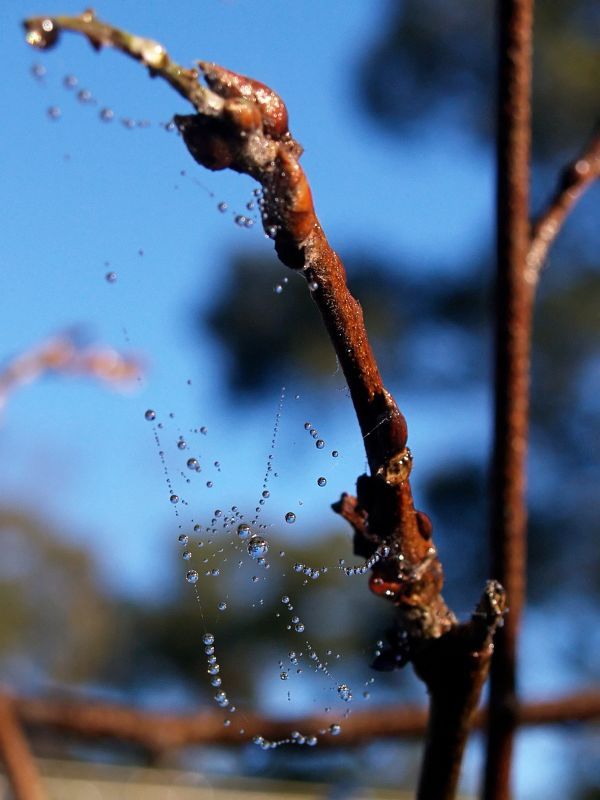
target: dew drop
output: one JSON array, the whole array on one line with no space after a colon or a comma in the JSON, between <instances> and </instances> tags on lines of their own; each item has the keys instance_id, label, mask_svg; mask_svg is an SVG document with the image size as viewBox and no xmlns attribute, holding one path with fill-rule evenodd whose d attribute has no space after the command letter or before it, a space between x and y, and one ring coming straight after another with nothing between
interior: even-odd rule
<instances>
[{"instance_id":1,"label":"dew drop","mask_svg":"<svg viewBox=\"0 0 600 800\"><path fill-rule=\"evenodd\" d=\"M109 283L115 283L117 279L117 273L112 271L111 272L107 272L105 276L105 280Z\"/></svg>"},{"instance_id":2,"label":"dew drop","mask_svg":"<svg viewBox=\"0 0 600 800\"><path fill-rule=\"evenodd\" d=\"M225 611L227 608L227 603L223 601L222 601L218 603L218 610L221 611Z\"/></svg>"},{"instance_id":3,"label":"dew drop","mask_svg":"<svg viewBox=\"0 0 600 800\"><path fill-rule=\"evenodd\" d=\"M178 503L180 498L179 497L177 494L172 494L170 497L170 501L172 504L176 504Z\"/></svg>"},{"instance_id":4,"label":"dew drop","mask_svg":"<svg viewBox=\"0 0 600 800\"><path fill-rule=\"evenodd\" d=\"M331 735L339 735L341 732L341 726L338 724L333 724L329 726L329 731Z\"/></svg>"},{"instance_id":5,"label":"dew drop","mask_svg":"<svg viewBox=\"0 0 600 800\"><path fill-rule=\"evenodd\" d=\"M33 77L39 80L43 78L46 74L46 69L43 65L39 64L34 64L31 68L31 73Z\"/></svg>"},{"instance_id":6,"label":"dew drop","mask_svg":"<svg viewBox=\"0 0 600 800\"><path fill-rule=\"evenodd\" d=\"M229 700L224 690L216 693L214 698L217 703L220 707L227 707L229 704Z\"/></svg>"},{"instance_id":7,"label":"dew drop","mask_svg":"<svg viewBox=\"0 0 600 800\"><path fill-rule=\"evenodd\" d=\"M280 678L283 682L284 681L288 679L289 675L286 671L282 671L280 674Z\"/></svg>"},{"instance_id":8,"label":"dew drop","mask_svg":"<svg viewBox=\"0 0 600 800\"><path fill-rule=\"evenodd\" d=\"M73 89L78 84L78 80L75 75L69 74L64 77L63 82L63 86L67 89Z\"/></svg>"},{"instance_id":9,"label":"dew drop","mask_svg":"<svg viewBox=\"0 0 600 800\"><path fill-rule=\"evenodd\" d=\"M304 632L305 628L303 624L302 623L298 623L296 624L295 624L294 628L296 632L300 633Z\"/></svg>"},{"instance_id":10,"label":"dew drop","mask_svg":"<svg viewBox=\"0 0 600 800\"><path fill-rule=\"evenodd\" d=\"M178 542L184 546L188 544L189 540L189 538L187 534L181 533L178 537Z\"/></svg>"},{"instance_id":11,"label":"dew drop","mask_svg":"<svg viewBox=\"0 0 600 800\"><path fill-rule=\"evenodd\" d=\"M319 487L323 487L327 484L327 480L325 477L321 476L317 479L317 483Z\"/></svg>"},{"instance_id":12,"label":"dew drop","mask_svg":"<svg viewBox=\"0 0 600 800\"><path fill-rule=\"evenodd\" d=\"M228 208L228 204L225 202L219 202L217 206L217 208L221 213L225 213L226 212Z\"/></svg>"},{"instance_id":13,"label":"dew drop","mask_svg":"<svg viewBox=\"0 0 600 800\"><path fill-rule=\"evenodd\" d=\"M213 634L209 632L208 632L203 635L202 640L205 645L210 645L214 644L215 638Z\"/></svg>"},{"instance_id":14,"label":"dew drop","mask_svg":"<svg viewBox=\"0 0 600 800\"><path fill-rule=\"evenodd\" d=\"M338 694L343 701L348 702L352 699L352 695L350 689L347 684L341 683L337 688Z\"/></svg>"},{"instance_id":15,"label":"dew drop","mask_svg":"<svg viewBox=\"0 0 600 800\"><path fill-rule=\"evenodd\" d=\"M274 293L279 295L280 294L283 292L283 287L282 285L278 283L279 284L275 284L273 288Z\"/></svg>"},{"instance_id":16,"label":"dew drop","mask_svg":"<svg viewBox=\"0 0 600 800\"><path fill-rule=\"evenodd\" d=\"M237 528L237 532L240 539L246 539L250 536L251 532L250 526L242 522Z\"/></svg>"},{"instance_id":17,"label":"dew drop","mask_svg":"<svg viewBox=\"0 0 600 800\"><path fill-rule=\"evenodd\" d=\"M81 89L77 94L77 98L80 102L85 103L89 103L93 100L91 91L87 89Z\"/></svg>"},{"instance_id":18,"label":"dew drop","mask_svg":"<svg viewBox=\"0 0 600 800\"><path fill-rule=\"evenodd\" d=\"M144 415L146 420L151 421L155 420L156 416L156 412L151 409L147 409Z\"/></svg>"},{"instance_id":19,"label":"dew drop","mask_svg":"<svg viewBox=\"0 0 600 800\"><path fill-rule=\"evenodd\" d=\"M325 444L324 440L320 439L318 439L315 444L317 449L323 449L325 445Z\"/></svg>"},{"instance_id":20,"label":"dew drop","mask_svg":"<svg viewBox=\"0 0 600 800\"><path fill-rule=\"evenodd\" d=\"M296 517L295 513L290 511L285 514L285 520L288 524L292 524L296 522Z\"/></svg>"},{"instance_id":21,"label":"dew drop","mask_svg":"<svg viewBox=\"0 0 600 800\"><path fill-rule=\"evenodd\" d=\"M99 117L102 121L107 122L111 122L114 118L114 111L109 108L102 108L99 113Z\"/></svg>"},{"instance_id":22,"label":"dew drop","mask_svg":"<svg viewBox=\"0 0 600 800\"><path fill-rule=\"evenodd\" d=\"M198 572L195 570L189 570L186 574L186 581L192 585L197 583L199 578Z\"/></svg>"},{"instance_id":23,"label":"dew drop","mask_svg":"<svg viewBox=\"0 0 600 800\"><path fill-rule=\"evenodd\" d=\"M189 458L186 463L188 468L189 469L195 471L200 471L200 465L197 459L195 458Z\"/></svg>"},{"instance_id":24,"label":"dew drop","mask_svg":"<svg viewBox=\"0 0 600 800\"><path fill-rule=\"evenodd\" d=\"M183 450L187 448L187 443L185 440L181 439L179 441L178 439L177 445L178 449Z\"/></svg>"},{"instance_id":25,"label":"dew drop","mask_svg":"<svg viewBox=\"0 0 600 800\"><path fill-rule=\"evenodd\" d=\"M249 541L247 547L248 554L253 558L259 558L265 555L268 551L268 542L264 539L257 536L253 536Z\"/></svg>"},{"instance_id":26,"label":"dew drop","mask_svg":"<svg viewBox=\"0 0 600 800\"><path fill-rule=\"evenodd\" d=\"M47 110L47 114L48 118L54 121L58 120L62 116L62 112L59 106L50 106Z\"/></svg>"},{"instance_id":27,"label":"dew drop","mask_svg":"<svg viewBox=\"0 0 600 800\"><path fill-rule=\"evenodd\" d=\"M187 561L189 561L192 557L192 553L189 551L184 551L182 554L182 558Z\"/></svg>"},{"instance_id":28,"label":"dew drop","mask_svg":"<svg viewBox=\"0 0 600 800\"><path fill-rule=\"evenodd\" d=\"M308 287L311 292L312 292L316 291L319 287L319 285L316 281L312 281L308 283Z\"/></svg>"},{"instance_id":29,"label":"dew drop","mask_svg":"<svg viewBox=\"0 0 600 800\"><path fill-rule=\"evenodd\" d=\"M331 457L337 458L339 456L339 452L337 450L333 450L331 454L333 456Z\"/></svg>"}]
</instances>

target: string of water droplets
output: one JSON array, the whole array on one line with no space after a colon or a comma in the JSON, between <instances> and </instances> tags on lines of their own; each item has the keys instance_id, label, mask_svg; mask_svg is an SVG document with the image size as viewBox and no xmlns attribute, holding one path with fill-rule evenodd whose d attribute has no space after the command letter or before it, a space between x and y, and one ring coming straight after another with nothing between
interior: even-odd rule
<instances>
[{"instance_id":1,"label":"string of water droplets","mask_svg":"<svg viewBox=\"0 0 600 800\"><path fill-rule=\"evenodd\" d=\"M270 545L265 536L255 533L255 529L266 530L267 526L260 521L260 516L270 496L270 481L277 473L273 472L274 454L278 438L286 390L282 389L278 402L273 431L258 503L250 523L246 522L236 505L231 507L231 513L223 514L223 510L215 509L210 525L204 527L198 523L193 524L194 533L204 533L210 536L220 533L236 533L234 541L230 542L234 550L244 551L257 566L270 569L265 557ZM306 663L314 673L324 675L331 683L331 688L345 705L351 702L353 694L347 683L335 680L328 661L334 656L330 649L321 657L309 640L304 638L302 648L289 651L287 658L279 660L279 676L281 681L290 681L292 671L299 676L303 673L302 663ZM203 607L200 589L200 573L191 567L185 571L186 580L193 589L205 630L203 640L206 658L206 667L211 687L215 689L214 700L219 707L227 710L228 715L224 722L227 726L231 725L230 715L236 711L223 685L216 653L215 634L206 629L206 611ZM271 749L285 745L317 745L319 736L339 734L342 728L341 721L335 721L327 728L308 734L293 731L283 739L270 740L257 734L253 740L261 749ZM161 434L164 429L163 423L157 420L156 412L150 409L145 412L145 418L153 423L154 434L171 502L180 529L181 525L180 508L188 505L188 501L176 492L166 464L166 455L161 445ZM305 624L295 610L290 595L283 595L281 601L286 613L283 619L286 630L301 635L305 633ZM188 565L193 557L189 534L180 531L177 541L182 548L182 558ZM196 453L185 460L187 469L195 473L203 471ZM202 560L206 563L215 558L221 558L226 563L225 547L218 547ZM302 568L306 576L315 579L327 572L327 566L320 569ZM314 439L318 450L324 450L324 440L319 438L315 428L309 425L306 429ZM187 441L180 434L177 444L177 451L189 449ZM219 566L206 570L205 577L219 577ZM284 520L289 524L296 523L296 513L287 511ZM203 427L192 431L206 436L207 430ZM220 600L219 611L227 608L226 601ZM331 706L325 706L325 712L332 712ZM259 581L258 575L254 575L251 582ZM238 562L238 569L245 563L243 559ZM240 726L240 735L245 734L245 728ZM346 716L351 712L348 707L342 716ZM337 458L339 453L333 450L332 457ZM199 540L198 545L202 549L205 543ZM207 480L206 487L211 488L212 482ZM278 610L275 615L279 619L282 613ZM318 485L327 485L324 478ZM298 565L294 565L294 572L298 572ZM169 413L169 421L175 416ZM212 544L210 537L206 543Z\"/></svg>"},{"instance_id":2,"label":"string of water droplets","mask_svg":"<svg viewBox=\"0 0 600 800\"><path fill-rule=\"evenodd\" d=\"M137 120L130 116L117 113L112 107L101 103L90 89L81 86L78 77L73 74L65 74L60 82L60 88L75 98L82 107L96 110L99 121L105 124L119 122L127 131L140 130L159 129L179 135L178 128L173 120L155 122L145 118ZM219 200L216 205L217 210L223 214L229 214L237 227L249 229L254 227L262 213L263 204L261 188L252 191L252 198L245 203L245 210L241 212L233 208L227 201ZM33 63L30 69L30 74L41 87L50 88L47 68L43 64ZM63 118L63 107L56 102L46 107L46 117L53 122L57 122ZM216 194L195 176L189 179L213 200ZM107 282L113 283L118 279L114 270L105 275ZM276 227L272 226L265 234L269 238L276 236ZM188 179L188 170L180 169L179 177ZM179 189L178 183L172 188Z\"/></svg>"}]
</instances>

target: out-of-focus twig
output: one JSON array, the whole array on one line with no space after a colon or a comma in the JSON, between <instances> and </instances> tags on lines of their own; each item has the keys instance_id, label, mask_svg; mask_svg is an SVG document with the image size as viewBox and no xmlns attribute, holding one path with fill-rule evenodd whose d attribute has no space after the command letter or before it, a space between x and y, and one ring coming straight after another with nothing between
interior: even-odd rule
<instances>
[{"instance_id":1,"label":"out-of-focus twig","mask_svg":"<svg viewBox=\"0 0 600 800\"><path fill-rule=\"evenodd\" d=\"M191 715L178 715L145 712L136 709L92 702L45 699L30 699L21 697L14 700L15 711L22 723L33 731L46 729L87 738L108 738L136 743L156 753L186 745L207 743L238 744L247 741L247 735L240 735L240 725L248 733L258 733L270 739L282 738L295 729L307 736L329 728L331 717L319 716L275 720L245 713L238 725L232 716L232 725L223 726L224 714L203 710ZM333 747L366 743L378 738L399 738L422 737L426 732L428 713L425 707L404 705L375 708L368 711L356 711L345 720L339 736L320 736L320 745ZM528 702L517 710L518 725L547 725L590 722L600 719L600 691L584 691L552 700ZM486 709L481 709L474 717L473 725L477 728L485 727Z\"/></svg>"},{"instance_id":2,"label":"out-of-focus twig","mask_svg":"<svg viewBox=\"0 0 600 800\"><path fill-rule=\"evenodd\" d=\"M600 133L596 133L588 145L579 156L563 170L556 189L545 209L533 223L527 261L526 278L531 283L536 283L544 266L549 250L559 233L571 210L582 195L600 176Z\"/></svg>"},{"instance_id":3,"label":"out-of-focus twig","mask_svg":"<svg viewBox=\"0 0 600 800\"><path fill-rule=\"evenodd\" d=\"M20 721L15 709L13 700L5 694L0 694L0 759L4 764L6 772L15 800L45 800L46 796L35 761L22 730Z\"/></svg>"},{"instance_id":4,"label":"out-of-focus twig","mask_svg":"<svg viewBox=\"0 0 600 800\"><path fill-rule=\"evenodd\" d=\"M97 345L79 346L71 337L63 335L53 338L12 359L0 372L0 413L11 395L19 387L30 383L49 373L91 377L117 388L129 386L141 375L142 366L139 360L125 356L111 348Z\"/></svg>"}]
</instances>

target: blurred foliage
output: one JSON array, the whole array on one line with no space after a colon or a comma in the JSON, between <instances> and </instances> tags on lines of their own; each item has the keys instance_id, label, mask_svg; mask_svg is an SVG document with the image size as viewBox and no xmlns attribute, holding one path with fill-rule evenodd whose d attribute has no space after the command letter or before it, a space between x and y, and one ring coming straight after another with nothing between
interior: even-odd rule
<instances>
[{"instance_id":1,"label":"blurred foliage","mask_svg":"<svg viewBox=\"0 0 600 800\"><path fill-rule=\"evenodd\" d=\"M439 125L439 117L488 140L493 135L495 120L496 48L494 3L490 0L473 3L440 2L436 0L423 0L419 3L390 1L387 20L376 43L367 54L359 71L361 99L373 117L390 129L400 132L431 124ZM598 55L599 6L594 0L546 0L535 6L534 60L532 108L533 116L533 150L535 159L545 159L557 153L576 151L590 134L599 112L598 87L600 80L600 62Z\"/></svg>"},{"instance_id":2,"label":"blurred foliage","mask_svg":"<svg viewBox=\"0 0 600 800\"><path fill-rule=\"evenodd\" d=\"M0 660L4 677L10 677L16 685L26 688L29 681L48 680L79 682L98 674L110 651L111 635L111 611L109 602L99 594L95 583L93 562L85 549L69 545L48 522L22 509L3 507L0 511L0 604Z\"/></svg>"},{"instance_id":3,"label":"blurred foliage","mask_svg":"<svg viewBox=\"0 0 600 800\"><path fill-rule=\"evenodd\" d=\"M281 271L275 256L263 256L246 251L233 256L228 276L207 317L198 317L198 329L204 334L206 326L222 345L227 366L227 387L237 403L245 394L251 401L261 393L278 387L286 371L293 370L297 380L317 387L323 378L331 374L334 355L319 314L307 291L304 278L290 272L288 282L281 284ZM433 282L400 265L395 269L364 253L353 253L345 260L350 290L361 303L371 344L384 374L399 375L409 370L416 380L430 383L442 376L456 385L472 380L485 359L455 360L447 350L462 347L462 338L475 329L479 332L485 321L489 294L478 272L465 277L441 276ZM428 354L427 369L414 368L415 347L419 347L432 333L441 335L437 350ZM481 345L479 356L484 357L487 340L479 338L471 342L472 346ZM235 307L244 307L244 314L231 314L232 299ZM284 287L279 295L273 292L273 285Z\"/></svg>"},{"instance_id":4,"label":"blurred foliage","mask_svg":"<svg viewBox=\"0 0 600 800\"><path fill-rule=\"evenodd\" d=\"M205 323L225 348L225 361L228 365L228 387L237 400L244 394L254 396L280 383L282 374L291 369L300 381L318 382L323 376L331 374L335 356L315 305L311 301L303 277L289 272L282 284L281 269L275 257L249 254L245 251L234 256L228 280L207 319L198 319L203 332ZM360 298L369 329L372 345L385 366L396 367L396 357L392 342L401 340L401 333L410 320L398 315L399 301L406 290L403 281L370 257L352 259L349 266L359 262L360 269L351 269L351 290ZM243 299L244 315L231 313L231 298ZM281 294L274 294L274 286L282 286Z\"/></svg>"}]
</instances>

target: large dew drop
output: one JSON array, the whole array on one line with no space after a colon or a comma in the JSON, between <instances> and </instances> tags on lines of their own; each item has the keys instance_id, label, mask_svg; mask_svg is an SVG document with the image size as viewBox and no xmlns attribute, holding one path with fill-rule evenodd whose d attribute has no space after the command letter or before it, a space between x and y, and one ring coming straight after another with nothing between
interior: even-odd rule
<instances>
[{"instance_id":1,"label":"large dew drop","mask_svg":"<svg viewBox=\"0 0 600 800\"><path fill-rule=\"evenodd\" d=\"M268 551L268 542L264 539L257 536L253 536L249 541L247 547L248 554L253 558L259 558L265 555Z\"/></svg>"},{"instance_id":2,"label":"large dew drop","mask_svg":"<svg viewBox=\"0 0 600 800\"><path fill-rule=\"evenodd\" d=\"M292 524L296 521L296 517L295 513L290 511L291 512L287 512L285 516L285 520L288 524Z\"/></svg>"},{"instance_id":3,"label":"large dew drop","mask_svg":"<svg viewBox=\"0 0 600 800\"><path fill-rule=\"evenodd\" d=\"M193 585L197 583L199 578L198 572L195 570L189 570L186 574L186 581L191 584Z\"/></svg>"}]
</instances>

